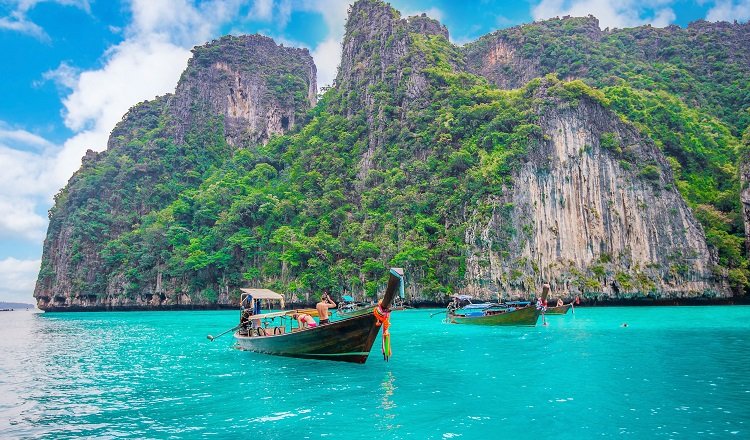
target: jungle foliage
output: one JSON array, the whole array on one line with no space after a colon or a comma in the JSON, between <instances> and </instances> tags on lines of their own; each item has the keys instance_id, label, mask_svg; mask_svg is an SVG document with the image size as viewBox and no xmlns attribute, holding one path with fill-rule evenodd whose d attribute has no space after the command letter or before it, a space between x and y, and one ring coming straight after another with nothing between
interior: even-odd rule
<instances>
[{"instance_id":1,"label":"jungle foliage","mask_svg":"<svg viewBox=\"0 0 750 440\"><path fill-rule=\"evenodd\" d=\"M441 298L463 284L466 267L466 226L491 214L490 196L502 195L525 154L542 138L538 120L538 79L514 90L501 90L480 77L454 67L464 64L464 54L442 36L409 34L409 53L401 64L383 72L376 63L362 65L366 77L380 78L356 90L329 89L293 132L272 138L266 145L228 146L223 137L223 120L217 117L191 131L180 145L170 139L164 98L136 106L121 127L121 138L116 131L109 151L83 167L57 196L49 235L69 227L73 262L87 252L101 266L97 274L70 272L82 292L100 296L111 284L125 284L124 296L154 291L154 280L163 277L172 288L211 303L238 285L261 285L305 299L325 289L375 295L390 265L405 267L425 298ZM503 37L519 43L524 53L561 78L581 77L583 81L566 82L557 88L573 106L582 97L600 102L654 141L670 160L678 188L704 227L708 241L719 257L717 272L739 287L748 284L737 167L740 134L750 122L750 77L716 33L698 37L703 45L697 50L685 32L640 28L612 31L593 44L586 21L554 20L504 31ZM426 79L425 101L409 102L406 85L413 74ZM298 79L292 76L271 80L274 93L304 93ZM466 51L468 58L490 40L481 39ZM604 136L601 147L617 150L617 141ZM659 169L643 169L642 178L658 178ZM55 276L45 260L39 279ZM379 120L376 143L369 126ZM198 55L210 61L212 53L198 51ZM354 105L365 95L369 106ZM102 197L102 188L113 189Z\"/></svg>"}]
</instances>

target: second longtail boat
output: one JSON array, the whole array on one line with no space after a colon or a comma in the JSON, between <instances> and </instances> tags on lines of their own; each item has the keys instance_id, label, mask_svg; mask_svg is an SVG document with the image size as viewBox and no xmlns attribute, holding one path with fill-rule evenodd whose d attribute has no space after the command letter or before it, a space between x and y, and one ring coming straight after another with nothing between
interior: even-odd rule
<instances>
[{"instance_id":1,"label":"second longtail boat","mask_svg":"<svg viewBox=\"0 0 750 440\"><path fill-rule=\"evenodd\" d=\"M568 303L570 304L565 304L561 306L548 307L545 313L547 315L565 315L571 309L572 305L572 303Z\"/></svg>"},{"instance_id":2,"label":"second longtail boat","mask_svg":"<svg viewBox=\"0 0 750 440\"><path fill-rule=\"evenodd\" d=\"M528 302L512 301L514 302L476 304L470 303L470 298L465 296L457 296L448 308L447 317L448 322L458 324L486 325L495 326L535 326L542 312L542 308ZM544 302L549 292L549 284L543 285L542 302ZM469 304L458 307L462 299L469 300Z\"/></svg>"}]
</instances>

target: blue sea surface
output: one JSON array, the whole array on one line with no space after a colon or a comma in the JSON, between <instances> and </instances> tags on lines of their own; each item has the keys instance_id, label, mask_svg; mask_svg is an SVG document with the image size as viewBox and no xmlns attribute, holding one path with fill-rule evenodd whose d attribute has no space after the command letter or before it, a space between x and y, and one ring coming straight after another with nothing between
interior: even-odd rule
<instances>
[{"instance_id":1,"label":"blue sea surface","mask_svg":"<svg viewBox=\"0 0 750 440\"><path fill-rule=\"evenodd\" d=\"M312 438L509 439L656 438L750 438L750 306L715 306L711 307L625 307L576 309L574 314L547 317L548 325L530 328L463 326L443 323L436 310L410 310L392 313L392 359L384 363L377 340L365 365L277 357L235 350L231 333L210 343L205 337L235 326L239 313L223 311L177 312L34 313L21 311L0 313L0 436L4 438L215 438L299 439Z\"/></svg>"}]
</instances>

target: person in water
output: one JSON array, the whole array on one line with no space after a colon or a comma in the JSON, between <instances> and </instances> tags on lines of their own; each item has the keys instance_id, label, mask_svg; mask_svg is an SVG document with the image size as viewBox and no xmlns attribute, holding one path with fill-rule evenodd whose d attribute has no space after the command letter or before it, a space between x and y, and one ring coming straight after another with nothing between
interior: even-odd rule
<instances>
[{"instance_id":1,"label":"person in water","mask_svg":"<svg viewBox=\"0 0 750 440\"><path fill-rule=\"evenodd\" d=\"M315 321L312 316L304 313L300 313L298 314L296 313L292 315L292 318L297 320L299 329L306 328L313 328L318 325Z\"/></svg>"},{"instance_id":2,"label":"person in water","mask_svg":"<svg viewBox=\"0 0 750 440\"><path fill-rule=\"evenodd\" d=\"M325 291L321 297L321 301L316 304L316 309L318 313L319 319L319 324L322 325L328 324L330 322L329 315L329 308L333 308L337 307L336 303L331 299L327 291Z\"/></svg>"}]
</instances>

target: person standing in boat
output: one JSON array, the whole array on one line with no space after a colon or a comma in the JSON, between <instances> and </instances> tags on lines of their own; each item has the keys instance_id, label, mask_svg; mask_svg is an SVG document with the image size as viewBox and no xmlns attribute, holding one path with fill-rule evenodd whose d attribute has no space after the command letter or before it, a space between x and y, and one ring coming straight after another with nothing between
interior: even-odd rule
<instances>
[{"instance_id":1,"label":"person standing in boat","mask_svg":"<svg viewBox=\"0 0 750 440\"><path fill-rule=\"evenodd\" d=\"M331 299L327 291L324 292L321 298L321 301L316 304L316 309L318 313L319 319L319 324L322 325L328 324L330 322L329 313L329 309L337 307L336 303Z\"/></svg>"},{"instance_id":2,"label":"person standing in boat","mask_svg":"<svg viewBox=\"0 0 750 440\"><path fill-rule=\"evenodd\" d=\"M542 312L546 311L547 307L547 301L543 297L539 297L537 298L536 307L537 309L542 311Z\"/></svg>"}]
</instances>

